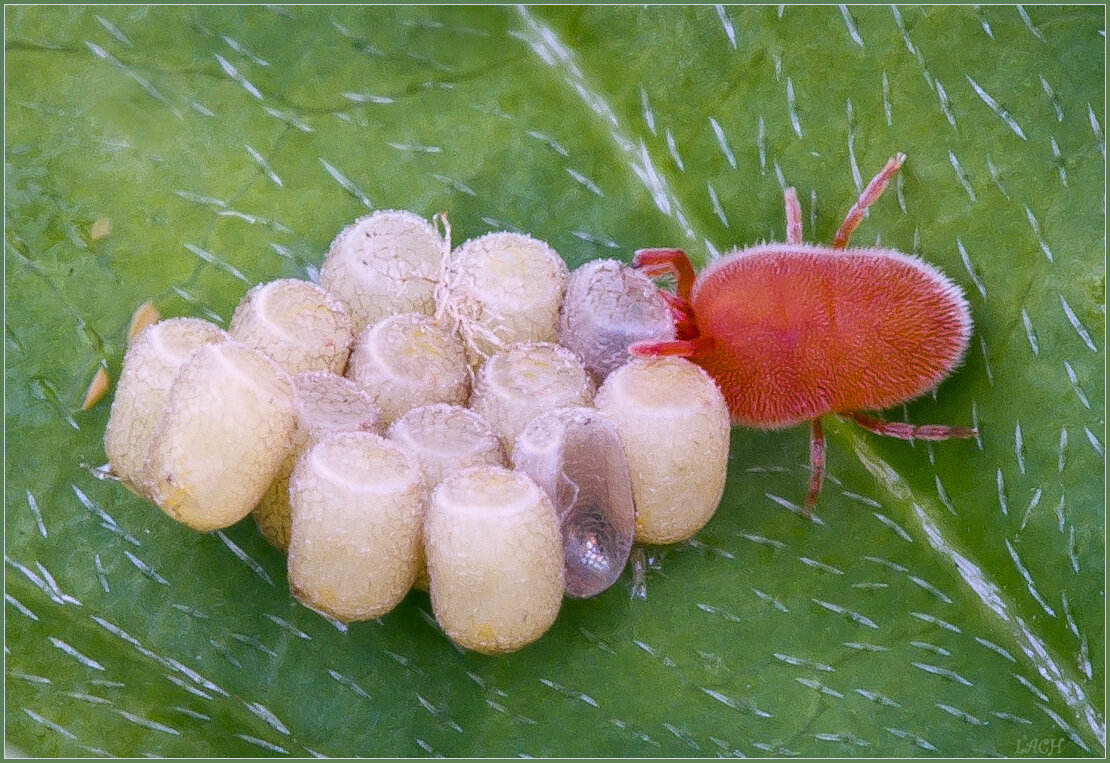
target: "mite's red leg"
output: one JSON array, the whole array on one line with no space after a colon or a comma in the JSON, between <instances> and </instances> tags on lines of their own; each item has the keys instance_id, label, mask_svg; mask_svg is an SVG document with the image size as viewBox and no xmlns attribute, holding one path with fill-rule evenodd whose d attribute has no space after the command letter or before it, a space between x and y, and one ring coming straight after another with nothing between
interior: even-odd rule
<instances>
[{"instance_id":1,"label":"mite's red leg","mask_svg":"<svg viewBox=\"0 0 1110 763\"><path fill-rule=\"evenodd\" d=\"M676 279L676 296L689 301L695 277L695 271L687 255L683 250L667 248L651 248L636 251L632 261L633 267L640 269L650 277L665 275L673 275Z\"/></svg>"},{"instance_id":2,"label":"mite's red leg","mask_svg":"<svg viewBox=\"0 0 1110 763\"><path fill-rule=\"evenodd\" d=\"M633 343L629 348L629 352L636 357L670 356L685 357L691 357L697 354L705 348L706 344L705 340L700 338L657 341L645 341Z\"/></svg>"},{"instance_id":3,"label":"mite's red leg","mask_svg":"<svg viewBox=\"0 0 1110 763\"><path fill-rule=\"evenodd\" d=\"M803 241L802 212L795 187L789 187L784 191L786 216L786 239L788 244L801 244Z\"/></svg>"},{"instance_id":4,"label":"mite's red leg","mask_svg":"<svg viewBox=\"0 0 1110 763\"><path fill-rule=\"evenodd\" d=\"M670 310L675 328L676 338L682 340L695 339L700 335L696 324L695 315L692 305L686 300L662 290L657 291L667 304Z\"/></svg>"},{"instance_id":5,"label":"mite's red leg","mask_svg":"<svg viewBox=\"0 0 1110 763\"><path fill-rule=\"evenodd\" d=\"M834 249L845 248L852 234L862 220L869 206L873 204L881 195L890 181L899 170L906 158L905 154L899 152L887 162L883 169L875 176L864 190L856 203L852 206L840 228L836 233L833 244Z\"/></svg>"},{"instance_id":6,"label":"mite's red leg","mask_svg":"<svg viewBox=\"0 0 1110 763\"><path fill-rule=\"evenodd\" d=\"M974 428L939 425L930 425L916 426L899 422L886 422L870 415L859 412L850 412L846 414L862 427L877 434L907 440L924 440L937 441L955 438L972 438L978 436L978 430Z\"/></svg>"},{"instance_id":7,"label":"mite's red leg","mask_svg":"<svg viewBox=\"0 0 1110 763\"><path fill-rule=\"evenodd\" d=\"M814 509L823 485L826 462L826 443L822 424L820 419L814 419L811 426L810 458L811 472L809 489L804 504L804 516L811 519L814 515Z\"/></svg>"}]
</instances>

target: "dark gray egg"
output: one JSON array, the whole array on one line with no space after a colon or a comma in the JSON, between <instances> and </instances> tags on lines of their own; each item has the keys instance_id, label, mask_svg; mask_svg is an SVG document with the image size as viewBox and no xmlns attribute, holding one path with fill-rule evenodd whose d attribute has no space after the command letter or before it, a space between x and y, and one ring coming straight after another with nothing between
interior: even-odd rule
<instances>
[{"instance_id":1,"label":"dark gray egg","mask_svg":"<svg viewBox=\"0 0 1110 763\"><path fill-rule=\"evenodd\" d=\"M647 276L618 261L609 259L586 262L571 274L564 297L559 321L558 342L578 354L599 383L613 370L629 360L628 347L637 341L674 339L674 326L670 311L655 285Z\"/></svg>"},{"instance_id":2,"label":"dark gray egg","mask_svg":"<svg viewBox=\"0 0 1110 763\"><path fill-rule=\"evenodd\" d=\"M563 539L566 595L576 598L588 598L604 591L618 579L629 557L635 529L635 513L628 465L617 430L594 409L566 406L538 416L529 423L516 441L513 457L515 468L531 477L552 501L560 520Z\"/></svg>"}]
</instances>

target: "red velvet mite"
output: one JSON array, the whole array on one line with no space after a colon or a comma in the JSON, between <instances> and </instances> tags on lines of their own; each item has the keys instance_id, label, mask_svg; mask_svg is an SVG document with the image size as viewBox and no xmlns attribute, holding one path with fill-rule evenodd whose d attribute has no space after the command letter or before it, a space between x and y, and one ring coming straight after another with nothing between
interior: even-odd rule
<instances>
[{"instance_id":1,"label":"red velvet mite","mask_svg":"<svg viewBox=\"0 0 1110 763\"><path fill-rule=\"evenodd\" d=\"M804 506L806 515L811 516L823 483L826 447L821 418L833 414L849 417L870 432L905 439L941 440L977 436L975 428L885 422L867 413L909 401L934 388L959 365L968 347L973 322L962 290L931 264L894 250L867 247L847 248L849 237L906 159L900 152L886 164L850 209L830 248L802 242L801 210L794 187L785 190L787 241L737 250L710 264L697 276L685 252L675 249L638 250L632 263L650 276L673 275L677 281L675 294L664 293L675 319L675 340L637 343L630 348L636 356L671 355L686 357L706 369L718 383L728 403L733 423L758 428L779 428L811 422L811 480Z\"/></svg>"}]
</instances>

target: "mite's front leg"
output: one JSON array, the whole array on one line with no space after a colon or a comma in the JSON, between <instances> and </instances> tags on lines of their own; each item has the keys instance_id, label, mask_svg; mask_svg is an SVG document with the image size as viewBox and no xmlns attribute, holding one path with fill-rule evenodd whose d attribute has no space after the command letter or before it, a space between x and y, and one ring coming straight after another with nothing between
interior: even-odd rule
<instances>
[{"instance_id":1,"label":"mite's front leg","mask_svg":"<svg viewBox=\"0 0 1110 763\"><path fill-rule=\"evenodd\" d=\"M906 158L904 153L899 152L887 162L883 169L875 176L864 190L856 203L852 206L840 228L835 235L833 249L841 249L846 247L852 234L863 219L868 209L881 195L892 178L896 175Z\"/></svg>"},{"instance_id":2,"label":"mite's front leg","mask_svg":"<svg viewBox=\"0 0 1110 763\"><path fill-rule=\"evenodd\" d=\"M632 261L632 265L650 277L670 275L676 278L676 294L679 298L689 301L695 278L695 272L687 254L682 249L666 248L650 248L636 251Z\"/></svg>"},{"instance_id":3,"label":"mite's front leg","mask_svg":"<svg viewBox=\"0 0 1110 763\"><path fill-rule=\"evenodd\" d=\"M803 231L801 215L801 209L795 187L788 187L784 192L786 219L786 238L788 244L803 244Z\"/></svg>"},{"instance_id":4,"label":"mite's front leg","mask_svg":"<svg viewBox=\"0 0 1110 763\"><path fill-rule=\"evenodd\" d=\"M629 352L635 357L672 356L690 358L703 353L709 347L709 340L702 337L691 339L683 339L659 341L647 341L634 343L629 348Z\"/></svg>"}]
</instances>

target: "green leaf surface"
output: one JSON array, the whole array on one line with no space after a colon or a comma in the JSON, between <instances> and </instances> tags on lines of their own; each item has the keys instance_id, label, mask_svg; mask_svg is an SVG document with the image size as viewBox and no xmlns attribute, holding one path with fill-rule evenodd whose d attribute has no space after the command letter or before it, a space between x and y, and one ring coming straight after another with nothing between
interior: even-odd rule
<instances>
[{"instance_id":1,"label":"green leaf surface","mask_svg":"<svg viewBox=\"0 0 1110 763\"><path fill-rule=\"evenodd\" d=\"M836 7L250 8L6 6L5 735L10 745L31 755L763 756L1104 755L1105 19L1099 7ZM130 313L148 298L165 314L226 319L252 283L313 273L339 228L375 207L450 213L456 242L495 229L520 229L550 241L571 265L648 246L684 246L699 265L735 247L784 238L783 187L798 187L808 241L828 243L861 186L899 149L910 158L854 238L922 255L965 288L977 326L966 362L937 392L886 415L918 423L979 424L980 440L908 444L829 422L829 475L815 525L795 516L808 479L806 430L734 430L727 492L715 519L690 543L643 550L643 597L629 572L601 597L566 603L552 631L525 651L494 658L460 652L437 631L426 594L415 593L382 620L339 628L293 602L282 556L266 545L249 520L219 534L195 535L110 480L96 479L110 398L81 413L85 389L101 364L117 377ZM107 218L111 234L93 236L94 222Z\"/></svg>"}]
</instances>

